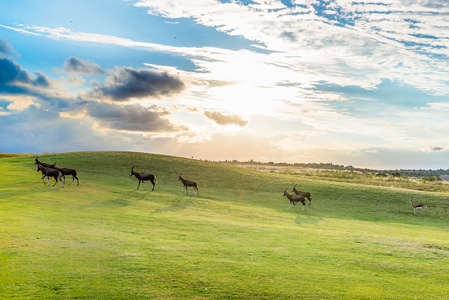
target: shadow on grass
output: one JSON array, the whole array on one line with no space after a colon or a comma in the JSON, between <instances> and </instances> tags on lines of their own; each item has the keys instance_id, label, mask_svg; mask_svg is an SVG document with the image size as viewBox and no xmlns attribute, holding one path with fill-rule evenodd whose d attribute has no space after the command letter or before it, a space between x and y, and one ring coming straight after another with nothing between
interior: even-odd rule
<instances>
[{"instance_id":1,"label":"shadow on grass","mask_svg":"<svg viewBox=\"0 0 449 300\"><path fill-rule=\"evenodd\" d=\"M168 202L169 204L167 207L155 209L154 213L168 212L171 211L180 211L185 209L190 206L193 202L193 198L191 194L188 198L185 196L181 195L174 198Z\"/></svg>"},{"instance_id":2,"label":"shadow on grass","mask_svg":"<svg viewBox=\"0 0 449 300\"><path fill-rule=\"evenodd\" d=\"M130 191L128 192L116 192L114 193L120 195L116 198L105 200L97 200L82 206L79 208L81 209L93 207L124 207L132 205L140 201L144 200L149 195L143 191L142 193L134 191Z\"/></svg>"},{"instance_id":3,"label":"shadow on grass","mask_svg":"<svg viewBox=\"0 0 449 300\"><path fill-rule=\"evenodd\" d=\"M311 216L304 214L300 214L302 215L298 215L295 220L295 223L299 225L306 224L316 224L320 223L324 221L324 218L315 216Z\"/></svg>"}]
</instances>

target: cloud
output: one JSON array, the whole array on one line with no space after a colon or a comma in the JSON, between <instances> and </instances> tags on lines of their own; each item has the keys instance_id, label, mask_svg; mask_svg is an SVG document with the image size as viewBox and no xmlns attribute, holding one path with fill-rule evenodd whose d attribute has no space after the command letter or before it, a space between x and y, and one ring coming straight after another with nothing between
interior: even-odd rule
<instances>
[{"instance_id":1,"label":"cloud","mask_svg":"<svg viewBox=\"0 0 449 300\"><path fill-rule=\"evenodd\" d=\"M0 140L9 142L0 144L0 152L25 153L33 153L79 151L99 150L127 149L128 145L123 143L118 135L112 133L107 135L100 132L93 130L90 122L86 119L81 120L77 119L61 118L57 113L33 106L27 108L5 116L0 116Z\"/></svg>"},{"instance_id":2,"label":"cloud","mask_svg":"<svg viewBox=\"0 0 449 300\"><path fill-rule=\"evenodd\" d=\"M24 84L29 84L33 85L37 87L48 87L50 84L48 78L43 74L39 72L35 72L36 76L36 79L33 79L28 72L22 69L20 65L16 64L13 59L7 58L0 58L0 85L7 84L7 85Z\"/></svg>"},{"instance_id":3,"label":"cloud","mask_svg":"<svg viewBox=\"0 0 449 300\"><path fill-rule=\"evenodd\" d=\"M36 78L33 82L33 85L41 87L48 87L50 86L50 82L47 76L44 74L40 72L35 72L36 76Z\"/></svg>"},{"instance_id":4,"label":"cloud","mask_svg":"<svg viewBox=\"0 0 449 300\"><path fill-rule=\"evenodd\" d=\"M126 101L132 98L154 98L169 97L182 92L185 88L184 82L176 76L171 75L165 72L161 72L147 69L136 69L129 67L119 67L106 79L106 83L104 86L96 87L91 95L93 96L110 98L116 101Z\"/></svg>"},{"instance_id":5,"label":"cloud","mask_svg":"<svg viewBox=\"0 0 449 300\"><path fill-rule=\"evenodd\" d=\"M25 109L33 105L36 107L41 107L41 105L40 104L35 102L35 100L33 96L17 94L12 94L14 95L3 95L2 98L4 98L7 105L5 108L7 109L6 113L10 113L13 111L20 111Z\"/></svg>"},{"instance_id":6,"label":"cloud","mask_svg":"<svg viewBox=\"0 0 449 300\"><path fill-rule=\"evenodd\" d=\"M50 80L42 72L35 72L36 77L32 78L28 72L24 70L11 59L0 58L0 91L10 103L4 113L12 111L22 111L33 105L40 108L42 103L44 108L50 112L57 113L63 118L79 119L87 113L96 123L96 129L113 129L123 131L153 133L178 133L189 129L185 125L177 124L171 120L171 113L157 106L145 107L138 105L117 105L84 100L79 98L68 96L55 89L38 89L44 87L50 87ZM147 70L135 70L131 68L120 68L107 79L104 86L99 87L102 95L108 95L115 99L127 99L131 97L136 97L168 95L180 91L184 86L181 80L166 73ZM86 72L97 64L85 62L72 57L72 59L66 61L65 68L71 66L76 70Z\"/></svg>"},{"instance_id":7,"label":"cloud","mask_svg":"<svg viewBox=\"0 0 449 300\"><path fill-rule=\"evenodd\" d=\"M364 88L373 88L380 83L382 78L406 83L424 90L441 93L449 92L446 82L447 59L447 46L442 42L447 33L444 29L445 14L429 8L422 4L412 5L378 1L376 5L352 5L343 1L320 4L326 8L318 9L314 1L307 1L305 5L282 6L279 1L263 1L244 6L242 2L222 3L215 0L202 0L193 4L175 0L168 2L164 0L153 1L137 1L135 6L148 8L148 13L169 18L191 18L201 25L208 26L231 36L235 36L260 44L260 52L252 51L246 66L240 66L239 70L248 70L253 65L271 64L276 72L265 73L253 72L253 76L245 76L246 80L261 81L265 78L280 77L281 69L290 70L289 78L303 78L311 83L326 82L343 86L358 85ZM243 52L210 47L173 47L130 40L112 36L82 32L74 32L65 28L54 28L19 25L31 32L35 32L53 39L65 39L122 46L162 52L178 55L190 60L205 74L212 75L220 80L229 81L235 80L230 74L224 78L219 74L222 70L220 64L227 65L239 59ZM345 12L336 19L324 12L329 10ZM431 74L426 71L430 68L436 71ZM284 28L288 28L287 36ZM260 57L256 56L265 53Z\"/></svg>"},{"instance_id":8,"label":"cloud","mask_svg":"<svg viewBox=\"0 0 449 300\"><path fill-rule=\"evenodd\" d=\"M72 56L73 57L70 57L64 62L63 67L63 71L68 73L79 74L87 74L89 75L104 74L106 73L104 69L103 69L97 64L93 62L82 60L76 57Z\"/></svg>"},{"instance_id":9,"label":"cloud","mask_svg":"<svg viewBox=\"0 0 449 300\"><path fill-rule=\"evenodd\" d=\"M128 131L155 133L171 133L189 129L185 126L175 124L169 120L170 113L155 106L145 107L137 104L129 105L118 105L95 102L89 102L87 105L87 114L96 120L101 127L104 128Z\"/></svg>"},{"instance_id":10,"label":"cloud","mask_svg":"<svg viewBox=\"0 0 449 300\"><path fill-rule=\"evenodd\" d=\"M20 82L23 83L31 83L32 79L27 71L22 70L21 66L15 63L12 59L8 58L0 58L0 84L8 84Z\"/></svg>"},{"instance_id":11,"label":"cloud","mask_svg":"<svg viewBox=\"0 0 449 300\"><path fill-rule=\"evenodd\" d=\"M7 55L17 55L17 53L13 48L8 41L2 40L0 38L0 54Z\"/></svg>"},{"instance_id":12,"label":"cloud","mask_svg":"<svg viewBox=\"0 0 449 300\"><path fill-rule=\"evenodd\" d=\"M56 103L59 107L59 104L65 102L57 96L55 91L52 86L51 81L46 75L40 72L35 72L35 78L32 77L27 71L22 69L20 65L16 64L13 59L0 57L0 95L8 102L7 111L2 114L23 110L30 106L41 107L41 102L42 100L51 105Z\"/></svg>"},{"instance_id":13,"label":"cloud","mask_svg":"<svg viewBox=\"0 0 449 300\"><path fill-rule=\"evenodd\" d=\"M206 117L212 120L219 125L224 126L232 125L236 125L242 127L246 126L247 125L249 121L242 119L240 116L236 115L226 115L222 114L219 112L213 112L205 111L204 114Z\"/></svg>"},{"instance_id":14,"label":"cloud","mask_svg":"<svg viewBox=\"0 0 449 300\"><path fill-rule=\"evenodd\" d=\"M431 109L439 111L449 111L449 103L428 103L428 107L424 108L425 109Z\"/></svg>"},{"instance_id":15,"label":"cloud","mask_svg":"<svg viewBox=\"0 0 449 300\"><path fill-rule=\"evenodd\" d=\"M443 147L439 146L431 146L427 147L420 149L420 151L429 153L434 152L444 151L447 150Z\"/></svg>"},{"instance_id":16,"label":"cloud","mask_svg":"<svg viewBox=\"0 0 449 300\"><path fill-rule=\"evenodd\" d=\"M306 73L310 80L317 82L321 81L342 85L359 85L365 88L372 88L379 84L382 78L401 81L428 91L443 93L449 92L444 75L447 71L447 46L445 40L447 36L446 17L448 10L447 4L443 1L398 1L384 0L360 2L355 5L350 1L279 1L252 1L248 4L244 1L233 1L199 0L193 5L180 0L167 1L163 0L137 0L134 6L147 8L149 14L170 18L191 18L199 24L211 27L233 36L239 36L259 43L268 50L276 51L273 55L267 56L264 61L290 69L300 76ZM436 70L430 75L426 70L430 68Z\"/></svg>"}]
</instances>

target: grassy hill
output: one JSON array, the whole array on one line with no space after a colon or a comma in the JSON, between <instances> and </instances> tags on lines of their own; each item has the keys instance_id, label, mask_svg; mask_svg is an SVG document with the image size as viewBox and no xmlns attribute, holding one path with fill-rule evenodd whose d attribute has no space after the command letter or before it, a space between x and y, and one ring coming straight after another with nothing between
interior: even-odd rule
<instances>
[{"instance_id":1,"label":"grassy hill","mask_svg":"<svg viewBox=\"0 0 449 300\"><path fill-rule=\"evenodd\" d=\"M2 298L45 299L99 298L104 299L148 298L159 299L215 299L232 298L247 299L449 299L449 234L447 217L449 213L449 194L369 186L284 174L272 174L216 163L166 156L128 152L81 152L41 155L41 161L78 169L80 181L79 187L68 177L65 187L44 185L34 163L35 156L0 156L0 294ZM291 189L294 185L313 194L312 205L305 211L288 209L288 201L282 194L285 188ZM152 193L150 184L136 191L137 179L129 176L133 164L137 171L153 173L159 179ZM178 175L182 172L184 177L198 181L200 196L182 193ZM428 215L414 214L408 200L423 201L430 207Z\"/></svg>"}]
</instances>

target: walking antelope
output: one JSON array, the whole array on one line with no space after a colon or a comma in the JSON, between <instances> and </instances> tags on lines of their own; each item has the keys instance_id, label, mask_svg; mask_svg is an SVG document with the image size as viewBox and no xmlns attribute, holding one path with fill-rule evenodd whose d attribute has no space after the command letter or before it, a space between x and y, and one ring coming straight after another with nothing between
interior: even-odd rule
<instances>
[{"instance_id":1,"label":"walking antelope","mask_svg":"<svg viewBox=\"0 0 449 300\"><path fill-rule=\"evenodd\" d=\"M157 182L156 177L152 174L140 173L134 170L134 166L135 167L134 165L131 170L131 172L130 176L134 176L133 175L139 180L138 186L136 190L139 189L141 181L144 185L146 191L146 186L145 181L149 181L151 182L153 186L152 191L154 191L155 185Z\"/></svg>"},{"instance_id":2,"label":"walking antelope","mask_svg":"<svg viewBox=\"0 0 449 300\"><path fill-rule=\"evenodd\" d=\"M193 195L194 190L197 190L197 194L199 195L198 185L197 182L183 178L181 173L179 176L178 181L181 181L183 185L182 188L182 193L185 186L186 190L186 194L187 192L187 188L190 187L188 186L193 187L192 193Z\"/></svg>"},{"instance_id":3,"label":"walking antelope","mask_svg":"<svg viewBox=\"0 0 449 300\"><path fill-rule=\"evenodd\" d=\"M309 207L311 204L312 197L310 192L304 192L297 189L296 190L296 185L295 185L292 190L292 192L293 192L297 195L303 196L309 200Z\"/></svg>"},{"instance_id":4,"label":"walking antelope","mask_svg":"<svg viewBox=\"0 0 449 300\"><path fill-rule=\"evenodd\" d=\"M49 168L53 168L53 170L56 164L56 161L54 164L50 164L42 162L38 160L38 155L35 160L34 166L35 165L39 165L39 164L43 166L44 167Z\"/></svg>"},{"instance_id":5,"label":"walking antelope","mask_svg":"<svg viewBox=\"0 0 449 300\"><path fill-rule=\"evenodd\" d=\"M44 167L42 164L38 163L38 167L37 172L41 171L43 175L42 178L45 184L44 178L47 177L48 181L48 187L50 184L50 177L53 177L55 180L56 181L54 185L52 186L54 187L58 181L58 180L61 181L62 187L63 187L62 175L61 172L55 169L48 167Z\"/></svg>"},{"instance_id":6,"label":"walking antelope","mask_svg":"<svg viewBox=\"0 0 449 300\"><path fill-rule=\"evenodd\" d=\"M427 205L421 203L417 204L415 204L413 203L413 199L411 199L409 203L411 204L414 209L414 213L415 215L417 213L417 209L422 209L427 215Z\"/></svg>"},{"instance_id":7,"label":"walking antelope","mask_svg":"<svg viewBox=\"0 0 449 300\"><path fill-rule=\"evenodd\" d=\"M289 194L287 191L287 189L285 189L283 195L284 196L286 196L289 200L290 201L288 210L289 209L290 209L292 202L296 211L296 204L297 202L301 202L303 205L303 207L301 211L304 210L306 211L306 199L304 196L293 194Z\"/></svg>"},{"instance_id":8,"label":"walking antelope","mask_svg":"<svg viewBox=\"0 0 449 300\"><path fill-rule=\"evenodd\" d=\"M61 172L64 182L65 184L65 175L72 175L72 182L68 185L71 185L76 178L77 181L77 185L79 185L79 180L77 176L78 174L76 170L63 167L63 168L56 167L56 164L53 164L54 168Z\"/></svg>"}]
</instances>

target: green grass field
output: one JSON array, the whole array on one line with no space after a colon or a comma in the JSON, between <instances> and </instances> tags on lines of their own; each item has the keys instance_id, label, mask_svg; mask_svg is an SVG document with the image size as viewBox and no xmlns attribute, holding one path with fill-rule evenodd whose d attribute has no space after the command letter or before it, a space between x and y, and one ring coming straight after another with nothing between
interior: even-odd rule
<instances>
[{"instance_id":1,"label":"green grass field","mask_svg":"<svg viewBox=\"0 0 449 300\"><path fill-rule=\"evenodd\" d=\"M80 152L40 155L41 161L78 169L81 185L68 185L72 179L67 176L65 188L44 185L34 163L35 156L21 155L0 155L0 294L3 299L234 299L449 299L449 194L363 185L288 174L274 174L209 162L166 156L128 152ZM313 194L312 205L305 211L288 209L288 201L282 194L285 188L295 185ZM133 164L137 171L156 174L158 181L155 191L151 193L151 183L137 191L137 178L129 176ZM182 194L178 176L181 171L186 178L198 180L200 195ZM428 215L414 214L409 202L410 198L428 204Z\"/></svg>"}]
</instances>

